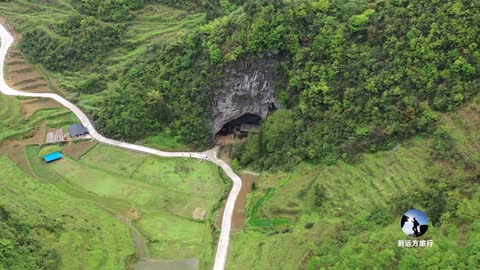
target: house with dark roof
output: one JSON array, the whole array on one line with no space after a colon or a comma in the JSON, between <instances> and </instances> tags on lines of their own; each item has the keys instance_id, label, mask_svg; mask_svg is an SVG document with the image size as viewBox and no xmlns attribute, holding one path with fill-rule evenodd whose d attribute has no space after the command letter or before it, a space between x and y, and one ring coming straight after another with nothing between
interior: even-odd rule
<instances>
[{"instance_id":1,"label":"house with dark roof","mask_svg":"<svg viewBox=\"0 0 480 270\"><path fill-rule=\"evenodd\" d=\"M71 138L75 138L87 135L88 134L89 134L88 130L81 124L77 123L78 124L71 125L69 129L70 136Z\"/></svg>"}]
</instances>

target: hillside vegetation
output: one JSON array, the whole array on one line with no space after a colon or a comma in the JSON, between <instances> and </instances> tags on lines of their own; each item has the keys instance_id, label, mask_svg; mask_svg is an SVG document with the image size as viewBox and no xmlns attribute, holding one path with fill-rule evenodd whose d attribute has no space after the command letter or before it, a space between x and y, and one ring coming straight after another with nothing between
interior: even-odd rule
<instances>
[{"instance_id":1,"label":"hillside vegetation","mask_svg":"<svg viewBox=\"0 0 480 270\"><path fill-rule=\"evenodd\" d=\"M351 160L356 153L390 148L398 141L429 130L435 120L432 111L453 111L478 92L479 53L477 49L479 25L478 6L472 2L443 0L432 3L421 1L371 1L361 0L339 1L222 1L216 5L221 11L211 13L208 5L185 5L191 11L205 11L206 16L218 14L202 21L188 33L181 32L174 40L160 39L144 50L135 51L129 66L119 65L108 76L93 67L113 49L127 47L134 48L139 45L124 38L142 16L137 10L154 2L133 1L127 5L110 6L96 1L73 1L71 8L77 12L65 9L62 21L48 24L48 36L44 25L26 32L21 48L33 60L43 63L52 70L78 69L87 64L91 73L72 90L87 93L110 89L97 102L91 113L101 131L110 136L130 140L138 140L165 130L185 143L200 146L210 143L209 121L214 90L221 84L224 66L241 59L268 57L276 59L277 87L283 104L289 112L270 117L259 140L250 140L250 151L239 147L235 156L244 165L253 162L263 167L293 165L302 160L333 162L338 159ZM104 15L102 11L109 8L115 11Z\"/></svg>"},{"instance_id":2,"label":"hillside vegetation","mask_svg":"<svg viewBox=\"0 0 480 270\"><path fill-rule=\"evenodd\" d=\"M249 197L247 212L249 217L245 228L232 236L232 247L229 259L229 269L433 269L476 269L480 267L479 253L480 225L477 217L480 206L479 170L480 162L480 99L476 98L474 103L464 107L456 113L439 115L439 125L432 136L417 136L398 145L392 150L360 155L354 165L339 161L333 166L302 163L289 172L264 172L256 185L256 189ZM426 212L430 220L428 232L419 239L435 241L431 248L402 248L397 246L398 240L408 239L400 228L400 220L404 212L413 207Z\"/></svg>"},{"instance_id":3,"label":"hillside vegetation","mask_svg":"<svg viewBox=\"0 0 480 270\"><path fill-rule=\"evenodd\" d=\"M175 265L179 259L188 259L203 269L210 269L217 239L216 217L221 202L225 196L224 177L214 164L192 159L159 158L96 144L89 140L74 141L66 144L38 145L44 141L46 131L55 128L67 132L70 125L78 121L73 113L62 107L53 106L44 99L20 99L0 94L0 186L0 269L131 269L140 261L146 261L157 269L170 269L167 265ZM52 164L44 164L42 156L56 151L62 151L65 158ZM8 63L9 68L16 65L19 60ZM25 111L31 112L27 119Z\"/></svg>"},{"instance_id":4,"label":"hillside vegetation","mask_svg":"<svg viewBox=\"0 0 480 270\"><path fill-rule=\"evenodd\" d=\"M210 146L212 136L210 128L212 101L225 76L225 69L240 61L270 58L275 62L276 86L282 107L267 118L258 135L250 135L246 143L232 146L233 167L261 171L261 176L248 197L246 227L232 235L228 269L479 269L480 135L479 81L480 59L480 6L476 1L456 0L423 1L419 0L322 0L94 1L37 1L17 0L0 3L0 11L23 36L19 47L30 61L46 67L68 93L67 98L79 103L95 121L99 131L109 137L178 149ZM133 206L146 215L131 225L145 236L147 252L163 259L198 256L203 268L211 267L216 236L212 221L222 189L214 185L220 177L211 168L200 165L194 169L215 175L205 181L181 160L172 162L129 154L131 160L109 149L93 148L99 156L115 157L115 165L87 154L85 160L66 159L63 165L37 166L42 149L28 147L26 152L37 174L44 173L55 182L55 189L46 188L21 172L10 159L0 156L0 163L10 169L2 171L17 181L5 181L9 197L0 203L0 217L6 221L0 240L15 259L26 253L24 244L14 234L36 246L43 242L48 245L27 257L25 264L46 268L73 260L72 246L95 255L86 265L124 266L133 252L130 238L123 238L128 227L111 217ZM398 226L402 214L411 207L426 211L430 219L428 232L419 239L434 239L432 248L398 248L397 241L407 238ZM63 220L57 204L66 195L65 207L78 204L83 199L72 227L62 227L61 234L35 234L38 214L22 210L32 203L44 211L54 205L46 220ZM33 127L20 117L17 98L0 97L0 141L29 131ZM107 238L107 246L100 246L90 237L93 229L81 219L91 220L91 215L102 217L101 236ZM17 189L22 191L39 190L39 196L53 199L39 203L29 197L15 210ZM188 219L196 206L211 210L202 224ZM100 185L95 181L78 181L82 170L89 176L107 179ZM161 179L151 177L154 173L167 176ZM65 240L56 247L55 237ZM32 189L22 189L23 179L27 184ZM21 224L22 230L10 224Z\"/></svg>"},{"instance_id":5,"label":"hillside vegetation","mask_svg":"<svg viewBox=\"0 0 480 270\"><path fill-rule=\"evenodd\" d=\"M356 1L248 1L241 7L226 16L199 27L193 32L168 45L155 45L137 59L136 64L123 72L117 84L105 97L102 107L95 115L99 127L108 134L117 137L137 139L167 126L188 143L208 142L210 136L208 127L213 91L221 83L223 66L238 60L265 56L277 58L278 83L281 99L288 111L272 117L266 122L260 142L250 141L257 150L249 153L253 158L242 157L247 153L239 149L239 160L256 160L256 164L267 167L307 160L332 162L340 158L348 160L359 152L390 148L397 141L428 130L436 120L432 111L453 111L478 92L479 53L476 47L479 16L475 4L458 1L440 1L433 5L423 1L380 1L376 2Z\"/></svg>"},{"instance_id":6,"label":"hillside vegetation","mask_svg":"<svg viewBox=\"0 0 480 270\"><path fill-rule=\"evenodd\" d=\"M50 111L32 116L28 121L22 118L19 101L15 98L0 95L0 167L0 180L2 188L0 194L0 269L86 269L95 268L116 269L125 267L128 263L129 257L134 254L133 242L129 235L128 227L90 202L78 200L67 195L52 185L48 185L19 168L27 162L16 163L10 158L10 154L18 160L25 160L23 146L16 147L14 152L8 151L8 146L4 144L7 138L28 139L33 132L35 123L46 121L49 115L54 115L56 111ZM51 121L52 126L58 123L55 119Z\"/></svg>"}]
</instances>

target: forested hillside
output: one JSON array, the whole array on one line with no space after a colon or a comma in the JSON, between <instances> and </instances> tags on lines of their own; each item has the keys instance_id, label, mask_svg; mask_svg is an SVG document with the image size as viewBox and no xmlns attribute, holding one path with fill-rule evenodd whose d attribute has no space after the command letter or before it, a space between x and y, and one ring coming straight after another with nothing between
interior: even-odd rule
<instances>
[{"instance_id":1,"label":"forested hillside","mask_svg":"<svg viewBox=\"0 0 480 270\"><path fill-rule=\"evenodd\" d=\"M237 149L237 158L245 165L253 160L265 167L305 160L333 162L339 158L350 159L358 152L390 148L396 141L427 130L436 121L431 111L453 111L479 90L478 74L480 55L477 48L480 17L477 4L470 1L442 1L434 3L417 1L249 1L228 15L198 28L195 32L167 46L153 46L147 54L139 57L136 65L125 70L118 85L107 96L105 104L96 116L99 125L107 134L127 138L135 138L135 134L150 133L162 126L169 126L188 142L208 139L207 124L210 111L212 90L222 77L222 67L230 62L264 56L277 58L277 73L281 79L277 86L283 103L288 111L275 114L266 122L260 141L251 140L245 149ZM142 105L146 97L156 96L159 103L165 102L166 106L154 106L168 113ZM136 126L119 124L136 122ZM151 119L159 113L164 116ZM119 115L118 110L127 111Z\"/></svg>"},{"instance_id":2,"label":"forested hillside","mask_svg":"<svg viewBox=\"0 0 480 270\"><path fill-rule=\"evenodd\" d=\"M423 1L255 1L235 2L221 1L221 11L215 13L207 5L187 4L192 10L202 9L207 11L204 24L189 34L179 36L175 42L155 44L118 72L119 79L111 83L99 111L91 111L100 129L108 135L129 140L137 140L166 128L189 144L204 145L210 143L209 123L214 89L222 82L223 67L232 62L262 57L276 58L276 72L279 78L276 88L287 111L274 114L264 126L263 136L251 139L248 145L236 149L236 157L244 166L252 162L264 167L297 163L301 160L325 161L330 163L341 158L349 161L359 152L390 148L397 141L428 130L435 121L432 111L453 111L479 90L478 74L480 55L477 48L480 19L477 3L469 1L439 1L434 4ZM131 11L145 5L142 1L123 4L119 2L73 1L73 5L80 13L67 16L62 22L49 26L56 34L48 34L39 27L25 33L21 48L32 60L39 61L52 70L78 69L98 61L112 49L122 45L128 22L133 16ZM77 86L77 92L92 93L105 88L105 76L94 73ZM219 17L215 20L207 19L213 12Z\"/></svg>"},{"instance_id":3,"label":"forested hillside","mask_svg":"<svg viewBox=\"0 0 480 270\"><path fill-rule=\"evenodd\" d=\"M233 235L229 260L230 269L405 269L476 269L480 268L479 251L480 223L477 218L480 205L480 153L480 95L474 102L464 106L456 112L439 114L438 127L432 136L416 136L399 144L392 150L358 155L354 164L339 161L334 165L315 165L304 162L288 172L263 172L253 192L249 196L248 210L249 217L243 230ZM398 240L418 240L406 236L401 229L400 222L402 213L413 208L420 209L427 214L430 222L427 233L418 239L433 241L433 247L398 247Z\"/></svg>"}]
</instances>

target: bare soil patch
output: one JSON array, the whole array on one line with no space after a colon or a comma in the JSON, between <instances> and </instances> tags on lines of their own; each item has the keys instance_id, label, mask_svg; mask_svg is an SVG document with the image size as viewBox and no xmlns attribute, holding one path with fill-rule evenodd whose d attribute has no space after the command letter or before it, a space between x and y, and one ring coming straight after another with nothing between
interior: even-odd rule
<instances>
[{"instance_id":1,"label":"bare soil patch","mask_svg":"<svg viewBox=\"0 0 480 270\"><path fill-rule=\"evenodd\" d=\"M466 123L472 125L470 126L478 127L477 123L480 123L480 104L479 104L475 106L470 104L466 104L462 109L458 111L459 115L464 119L469 119L469 122Z\"/></svg>"},{"instance_id":2,"label":"bare soil patch","mask_svg":"<svg viewBox=\"0 0 480 270\"><path fill-rule=\"evenodd\" d=\"M205 216L206 210L203 210L199 207L197 207L194 211L192 215L192 218L195 220L203 220Z\"/></svg>"},{"instance_id":3,"label":"bare soil patch","mask_svg":"<svg viewBox=\"0 0 480 270\"><path fill-rule=\"evenodd\" d=\"M33 114L39 110L43 109L52 108L59 108L63 107L57 102L51 99L35 98L36 99L26 100L21 100L21 102L23 118L26 119L30 118Z\"/></svg>"},{"instance_id":4,"label":"bare soil patch","mask_svg":"<svg viewBox=\"0 0 480 270\"><path fill-rule=\"evenodd\" d=\"M29 164L24 151L24 146L19 144L15 144L12 142L6 142L0 146L0 153L6 153L9 159L14 161L22 170L31 176L35 177L35 175Z\"/></svg>"},{"instance_id":5,"label":"bare soil patch","mask_svg":"<svg viewBox=\"0 0 480 270\"><path fill-rule=\"evenodd\" d=\"M14 141L18 144L25 145L37 144L35 145L41 145L43 142L44 136L45 138L47 124L45 122L40 125L41 126L36 127L32 130L30 134L25 135L25 139L21 141Z\"/></svg>"},{"instance_id":6,"label":"bare soil patch","mask_svg":"<svg viewBox=\"0 0 480 270\"><path fill-rule=\"evenodd\" d=\"M238 138L239 137L236 138L234 134L230 134L224 135L217 134L214 139L214 140L215 145L219 145L222 146L228 145L245 142L247 139L248 141L248 137Z\"/></svg>"},{"instance_id":7,"label":"bare soil patch","mask_svg":"<svg viewBox=\"0 0 480 270\"><path fill-rule=\"evenodd\" d=\"M92 140L84 140L86 141L75 142L71 141L64 147L63 152L68 156L74 159L79 159L84 155L91 149L96 145L96 142Z\"/></svg>"},{"instance_id":8,"label":"bare soil patch","mask_svg":"<svg viewBox=\"0 0 480 270\"><path fill-rule=\"evenodd\" d=\"M140 214L139 213L135 208L132 208L130 209L124 213L124 217L125 215L128 219L133 220L140 218Z\"/></svg>"},{"instance_id":9,"label":"bare soil patch","mask_svg":"<svg viewBox=\"0 0 480 270\"><path fill-rule=\"evenodd\" d=\"M246 211L247 196L252 190L252 184L258 179L259 175L249 172L241 172L240 176L242 180L242 187L236 201L234 210L232 218L232 231L238 231L242 229L245 224L246 216ZM221 227L222 222L223 218L224 207L221 208L220 214L217 218L217 222L216 223L218 227Z\"/></svg>"},{"instance_id":10,"label":"bare soil patch","mask_svg":"<svg viewBox=\"0 0 480 270\"><path fill-rule=\"evenodd\" d=\"M224 161L230 166L232 165L232 151L233 145L227 145L221 147L218 153L218 157Z\"/></svg>"},{"instance_id":11,"label":"bare soil patch","mask_svg":"<svg viewBox=\"0 0 480 270\"><path fill-rule=\"evenodd\" d=\"M27 80L15 83L14 85L17 87L31 86L33 84L37 84L38 79L39 80L41 80L44 78L40 77L35 77L37 78L34 78Z\"/></svg>"}]
</instances>

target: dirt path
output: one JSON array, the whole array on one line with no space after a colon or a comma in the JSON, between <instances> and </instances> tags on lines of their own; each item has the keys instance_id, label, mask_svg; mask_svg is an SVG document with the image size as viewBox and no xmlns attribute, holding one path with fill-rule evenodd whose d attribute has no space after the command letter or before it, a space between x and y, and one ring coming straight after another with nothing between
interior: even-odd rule
<instances>
[{"instance_id":1,"label":"dirt path","mask_svg":"<svg viewBox=\"0 0 480 270\"><path fill-rule=\"evenodd\" d=\"M258 179L258 175L247 172L241 172L240 176L242 180L242 187L239 194L235 204L235 209L232 218L232 230L237 231L241 230L245 224L246 218L246 212L247 196L252 190L252 184ZM222 208L216 222L217 226L221 226L222 222L224 208Z\"/></svg>"},{"instance_id":2,"label":"dirt path","mask_svg":"<svg viewBox=\"0 0 480 270\"><path fill-rule=\"evenodd\" d=\"M135 267L138 270L196 270L200 269L200 264L198 259L184 259L182 260L169 261L155 260L142 260L137 263Z\"/></svg>"}]
</instances>

